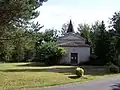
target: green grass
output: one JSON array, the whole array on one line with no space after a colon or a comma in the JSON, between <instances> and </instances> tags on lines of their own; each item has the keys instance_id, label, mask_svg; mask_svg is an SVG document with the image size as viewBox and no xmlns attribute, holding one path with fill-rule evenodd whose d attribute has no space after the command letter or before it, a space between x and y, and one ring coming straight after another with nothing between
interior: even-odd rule
<instances>
[{"instance_id":1,"label":"green grass","mask_svg":"<svg viewBox=\"0 0 120 90\"><path fill-rule=\"evenodd\" d=\"M104 67L82 66L84 68L85 72L85 78L74 78L75 76L75 70L76 66L46 66L48 67L42 66L38 66L30 65L27 63L0 63L0 90L25 90L27 88L33 88L37 87L52 86L57 85L70 83L77 82L83 82L96 79L103 78L112 75L107 74L104 68ZM119 75L118 73L117 75Z\"/></svg>"}]
</instances>

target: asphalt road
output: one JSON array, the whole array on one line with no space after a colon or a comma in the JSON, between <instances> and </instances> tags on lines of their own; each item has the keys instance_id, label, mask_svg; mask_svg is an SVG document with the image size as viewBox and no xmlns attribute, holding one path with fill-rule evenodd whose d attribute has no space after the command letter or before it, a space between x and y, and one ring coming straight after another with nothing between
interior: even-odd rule
<instances>
[{"instance_id":1,"label":"asphalt road","mask_svg":"<svg viewBox=\"0 0 120 90\"><path fill-rule=\"evenodd\" d=\"M29 89L27 90L120 90L120 77L111 77L109 78L104 79L100 80L97 80L91 81L84 83L77 83L64 85L49 87L45 88L41 88Z\"/></svg>"}]
</instances>

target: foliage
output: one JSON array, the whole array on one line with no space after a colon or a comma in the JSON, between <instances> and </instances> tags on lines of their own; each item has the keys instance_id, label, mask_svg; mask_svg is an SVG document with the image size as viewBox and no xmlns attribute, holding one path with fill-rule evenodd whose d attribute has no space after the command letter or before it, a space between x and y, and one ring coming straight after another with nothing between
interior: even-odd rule
<instances>
[{"instance_id":1,"label":"foliage","mask_svg":"<svg viewBox=\"0 0 120 90\"><path fill-rule=\"evenodd\" d=\"M116 65L112 64L108 66L108 71L111 73L119 73L119 67Z\"/></svg>"},{"instance_id":2,"label":"foliage","mask_svg":"<svg viewBox=\"0 0 120 90\"><path fill-rule=\"evenodd\" d=\"M68 28L69 24L70 23L65 23L62 25L61 32L60 30L61 35L65 35L63 34L67 33Z\"/></svg>"},{"instance_id":3,"label":"foliage","mask_svg":"<svg viewBox=\"0 0 120 90\"><path fill-rule=\"evenodd\" d=\"M81 24L80 23L78 29L82 37L86 38L87 39L89 38L91 50L91 55L93 55L97 56L97 59L92 60L86 63L88 64L90 63L96 65L104 65L110 61L116 65L120 66L120 58L119 60L120 52L120 25L120 12L115 12L115 13L111 19L110 20L110 30L107 31L105 27L105 25L103 21L101 22L97 21L96 23L95 21L95 24L91 26L91 28L86 24L83 25Z\"/></svg>"},{"instance_id":4,"label":"foliage","mask_svg":"<svg viewBox=\"0 0 120 90\"><path fill-rule=\"evenodd\" d=\"M58 36L57 30L51 29L46 29L44 33L43 32L43 36L42 36L44 41L46 42L50 42L57 41L55 40L59 37Z\"/></svg>"},{"instance_id":5,"label":"foliage","mask_svg":"<svg viewBox=\"0 0 120 90\"><path fill-rule=\"evenodd\" d=\"M92 29L94 30L90 33L92 34L91 38L93 51L96 56L98 56L99 62L98 63L102 65L105 65L110 59L111 52L110 54L111 46L111 38L108 32L106 31L104 22L103 21L100 23L96 23L93 27Z\"/></svg>"},{"instance_id":6,"label":"foliage","mask_svg":"<svg viewBox=\"0 0 120 90\"><path fill-rule=\"evenodd\" d=\"M0 50L0 61L9 61L9 62L13 61L17 62L24 61L43 61L47 63L45 64L54 64L58 63L60 58L65 55L65 50L57 45L56 40L59 36L58 31L53 29L46 29L45 32L38 32L45 26L41 26L37 21L36 25L34 22L30 22L31 20L36 18L39 14L40 13L36 10L42 5L42 3L48 0L0 0ZM95 24L91 26L87 24L79 24L78 27L78 33L83 37L86 39L87 44L89 44L91 48L91 54L93 54L98 57L95 64L98 65L104 65L108 62L110 61L116 65L120 66L120 58L119 60L120 52L120 12L115 12L115 13L111 19L110 18L111 22L110 23L111 27L109 31L106 30L104 22L95 22ZM68 26L67 22L63 24L61 32L63 36L67 31L68 27ZM114 35L110 34L110 30L115 31Z\"/></svg>"},{"instance_id":7,"label":"foliage","mask_svg":"<svg viewBox=\"0 0 120 90\"><path fill-rule=\"evenodd\" d=\"M28 59L32 59L33 53L32 55L34 47L34 42L31 36L29 36L29 32L25 32L22 28L21 30L19 29L14 32L14 37L18 37L20 38L15 38L11 40L6 41L8 42L3 42L4 45L1 47L1 51L2 49L0 56L0 60L3 61L10 61L8 62L12 61L16 62L21 61L27 61Z\"/></svg>"},{"instance_id":8,"label":"foliage","mask_svg":"<svg viewBox=\"0 0 120 90\"><path fill-rule=\"evenodd\" d=\"M24 61L24 59L26 59L25 62L28 58L29 60L34 52L33 48L35 45L35 39L36 37L33 38L34 32L28 31L27 30L28 26L31 26L30 20L35 19L39 14L39 13L36 9L40 7L44 1L48 1L46 0L0 0L0 15L1 13L0 20L0 53L0 61ZM37 27L40 25L36 24L34 28L41 29Z\"/></svg>"},{"instance_id":9,"label":"foliage","mask_svg":"<svg viewBox=\"0 0 120 90\"><path fill-rule=\"evenodd\" d=\"M38 62L42 61L46 63L48 65L58 64L60 59L66 54L66 52L63 48L59 47L57 43L53 42L47 42L43 43L39 46L38 51L39 51L37 57L37 61L40 61Z\"/></svg>"},{"instance_id":10,"label":"foliage","mask_svg":"<svg viewBox=\"0 0 120 90\"><path fill-rule=\"evenodd\" d=\"M115 12L113 16L110 20L111 20L110 23L110 28L111 26L113 30L117 31L117 33L120 33L120 23L119 25L120 21L120 10L119 12Z\"/></svg>"},{"instance_id":11,"label":"foliage","mask_svg":"<svg viewBox=\"0 0 120 90\"><path fill-rule=\"evenodd\" d=\"M56 41L57 36L57 32L55 30L51 29L47 30L44 32L40 32L36 31L36 29L39 30L36 28L42 27L40 26L37 27L29 29L29 31L25 31L24 29L18 29L13 32L14 37L18 37L16 38L11 39L13 40L8 40L7 42L3 42L3 44L0 49L1 49L0 58L1 61L17 62L24 61L33 61L38 58L39 52L39 46L44 42L51 42ZM59 50L61 50L60 48Z\"/></svg>"},{"instance_id":12,"label":"foliage","mask_svg":"<svg viewBox=\"0 0 120 90\"><path fill-rule=\"evenodd\" d=\"M90 31L91 29L89 25L87 24L78 24L78 28L76 29L78 29L78 33L84 38L86 39L86 43L89 44L90 42Z\"/></svg>"},{"instance_id":13,"label":"foliage","mask_svg":"<svg viewBox=\"0 0 120 90\"><path fill-rule=\"evenodd\" d=\"M110 20L110 27L113 29L111 30L115 32L111 33L113 34L113 39L114 37L113 43L115 47L114 46L115 50L115 57L118 64L119 61L120 49L119 45L120 47L120 10L119 12L115 12L115 13L111 19ZM120 62L119 65L120 67Z\"/></svg>"},{"instance_id":14,"label":"foliage","mask_svg":"<svg viewBox=\"0 0 120 90\"><path fill-rule=\"evenodd\" d=\"M41 3L47 0L0 0L0 24L1 22L0 27L0 47L2 47L1 44L2 46L5 41L6 43L6 40L10 40L14 38L18 38L13 36L15 35L13 34L14 32L15 31L20 28L23 28L23 26L25 30L29 25L30 24L30 20L35 19L39 14L39 13L36 9L40 7L43 4Z\"/></svg>"},{"instance_id":15,"label":"foliage","mask_svg":"<svg viewBox=\"0 0 120 90\"><path fill-rule=\"evenodd\" d=\"M77 67L76 69L76 73L77 77L82 77L84 74L84 69Z\"/></svg>"},{"instance_id":16,"label":"foliage","mask_svg":"<svg viewBox=\"0 0 120 90\"><path fill-rule=\"evenodd\" d=\"M88 24L79 24L78 30L80 33L82 37L86 38L86 39L88 43L89 45L90 43L91 52L90 61L89 61L83 64L94 65L104 65L108 62L111 61L114 57L115 56L113 52L115 51L113 43L111 42L113 38L112 37L106 29L105 26L104 21L101 22L97 21L98 22L94 22L96 23L90 27ZM91 59L91 56L94 56L98 58L94 58L92 57Z\"/></svg>"},{"instance_id":17,"label":"foliage","mask_svg":"<svg viewBox=\"0 0 120 90\"><path fill-rule=\"evenodd\" d=\"M47 0L0 0L0 13L1 17L0 18L0 22L2 25L10 23L9 24L13 25L11 26L19 27L27 24L29 20L36 18L39 14L39 12L35 10L43 4L41 3Z\"/></svg>"}]
</instances>

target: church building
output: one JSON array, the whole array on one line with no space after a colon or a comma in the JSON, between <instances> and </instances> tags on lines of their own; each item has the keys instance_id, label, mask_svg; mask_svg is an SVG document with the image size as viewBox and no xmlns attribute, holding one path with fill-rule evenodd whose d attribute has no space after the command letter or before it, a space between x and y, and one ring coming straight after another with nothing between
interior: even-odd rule
<instances>
[{"instance_id":1,"label":"church building","mask_svg":"<svg viewBox=\"0 0 120 90\"><path fill-rule=\"evenodd\" d=\"M84 62L88 61L90 56L90 47L89 45L85 43L85 39L78 34L75 33L73 27L71 19L70 21L67 32L63 35L65 36L61 36L60 39L59 37L57 41L59 45L65 49L67 54L65 54L67 55L63 57L60 62L62 64L66 64L77 65Z\"/></svg>"}]
</instances>

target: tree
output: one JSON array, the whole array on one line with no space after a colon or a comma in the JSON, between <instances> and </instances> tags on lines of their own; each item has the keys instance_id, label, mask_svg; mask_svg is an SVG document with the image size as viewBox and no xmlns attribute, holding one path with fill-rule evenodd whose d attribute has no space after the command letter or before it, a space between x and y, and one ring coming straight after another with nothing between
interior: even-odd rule
<instances>
[{"instance_id":1,"label":"tree","mask_svg":"<svg viewBox=\"0 0 120 90\"><path fill-rule=\"evenodd\" d=\"M14 27L19 27L27 24L29 20L36 18L39 14L39 12L35 10L43 4L41 3L47 0L0 0L0 23L3 25L7 24L14 25Z\"/></svg>"},{"instance_id":2,"label":"tree","mask_svg":"<svg viewBox=\"0 0 120 90\"><path fill-rule=\"evenodd\" d=\"M40 61L38 62L42 61L46 63L47 65L51 65L58 64L60 59L66 54L66 52L63 48L59 47L59 45L57 43L53 42L44 42L46 43L42 43L39 47L39 51L38 56L39 56L37 61Z\"/></svg>"},{"instance_id":3,"label":"tree","mask_svg":"<svg viewBox=\"0 0 120 90\"><path fill-rule=\"evenodd\" d=\"M114 42L113 43L115 47L115 52L113 53L116 53L116 58L115 56L116 60L116 63L119 64L120 67L120 57L119 59L120 51L120 46L119 48L120 44L120 10L119 12L115 12L113 16L112 17L111 19L110 17L110 27L113 29L111 30L115 33L111 33L114 34L113 39L114 37Z\"/></svg>"},{"instance_id":4,"label":"tree","mask_svg":"<svg viewBox=\"0 0 120 90\"><path fill-rule=\"evenodd\" d=\"M3 40L8 40L13 39L18 37L14 37L13 32L18 28L22 28L20 27L24 28L22 27L26 28L30 22L28 22L32 19L36 18L39 14L39 12L35 10L43 4L41 3L47 0L0 0L0 47L2 47L1 44L2 46L4 42L7 42Z\"/></svg>"},{"instance_id":5,"label":"tree","mask_svg":"<svg viewBox=\"0 0 120 90\"><path fill-rule=\"evenodd\" d=\"M13 58L13 54L18 53L18 55L16 54L16 59L19 56L20 55L22 58L23 60L24 56L24 52L28 50L29 49L26 49L27 44L32 42L35 41L30 38L28 41L28 38L30 35L26 29L29 26L31 26L30 20L34 19L35 18L39 15L39 13L36 9L40 7L44 1L48 1L46 0L0 0L0 59L6 61L6 60L8 61L13 59L14 60L15 58ZM40 28L34 27L38 29L42 28L41 26ZM32 34L33 36L33 31ZM25 40L26 38L26 42ZM30 48L29 50L31 50ZM30 34L30 31L29 32Z\"/></svg>"},{"instance_id":6,"label":"tree","mask_svg":"<svg viewBox=\"0 0 120 90\"><path fill-rule=\"evenodd\" d=\"M111 19L110 17L110 27L112 27L112 29L116 31L118 33L120 33L120 10L119 12L115 12L115 13Z\"/></svg>"},{"instance_id":7,"label":"tree","mask_svg":"<svg viewBox=\"0 0 120 90\"><path fill-rule=\"evenodd\" d=\"M37 59L38 49L39 44L42 43L43 39L42 37L42 33L38 31L40 31L44 26L41 26L37 21L36 25L33 21L31 24L30 34L31 32L32 34L32 35L34 43L34 59Z\"/></svg>"},{"instance_id":8,"label":"tree","mask_svg":"<svg viewBox=\"0 0 120 90\"><path fill-rule=\"evenodd\" d=\"M46 42L51 42L56 41L56 40L58 37L58 31L53 29L46 29L44 33L43 34L43 40Z\"/></svg>"},{"instance_id":9,"label":"tree","mask_svg":"<svg viewBox=\"0 0 120 90\"><path fill-rule=\"evenodd\" d=\"M45 42L55 42L58 36L57 34L57 30L51 29L46 29L45 32L39 32L34 30L29 33L33 36L30 37L33 37L33 40L35 44L34 47L34 60L32 61L37 61L39 57L40 57L38 53L39 53L39 49L38 49L41 44ZM39 28L38 26L37 28ZM41 27L41 26L40 25L40 27Z\"/></svg>"},{"instance_id":10,"label":"tree","mask_svg":"<svg viewBox=\"0 0 120 90\"><path fill-rule=\"evenodd\" d=\"M69 24L68 23L64 23L62 26L61 31L60 30L61 35L65 35L63 34L67 33L68 28Z\"/></svg>"},{"instance_id":11,"label":"tree","mask_svg":"<svg viewBox=\"0 0 120 90\"><path fill-rule=\"evenodd\" d=\"M31 22L28 22L32 19L35 19L39 14L39 13L36 9L42 5L42 1L43 2L47 0L0 0L0 38L1 40L5 40L8 39L8 35L9 37L8 33L9 33L14 29L22 27L24 27L29 26L27 25Z\"/></svg>"},{"instance_id":12,"label":"tree","mask_svg":"<svg viewBox=\"0 0 120 90\"><path fill-rule=\"evenodd\" d=\"M93 45L93 47L92 47L94 51L94 54L99 57L99 61L97 61L97 64L101 65L105 65L108 61L109 63L110 57L110 53L109 55L111 48L111 41L109 33L106 31L104 22L102 21L100 24L99 22L95 23L95 24L92 29L93 29L92 35L94 36L90 37L93 39L91 40Z\"/></svg>"},{"instance_id":13,"label":"tree","mask_svg":"<svg viewBox=\"0 0 120 90\"><path fill-rule=\"evenodd\" d=\"M78 24L78 29L77 27L78 31L78 32L82 37L86 39L86 43L89 44L90 40L90 31L91 29L89 25L87 24Z\"/></svg>"}]
</instances>

